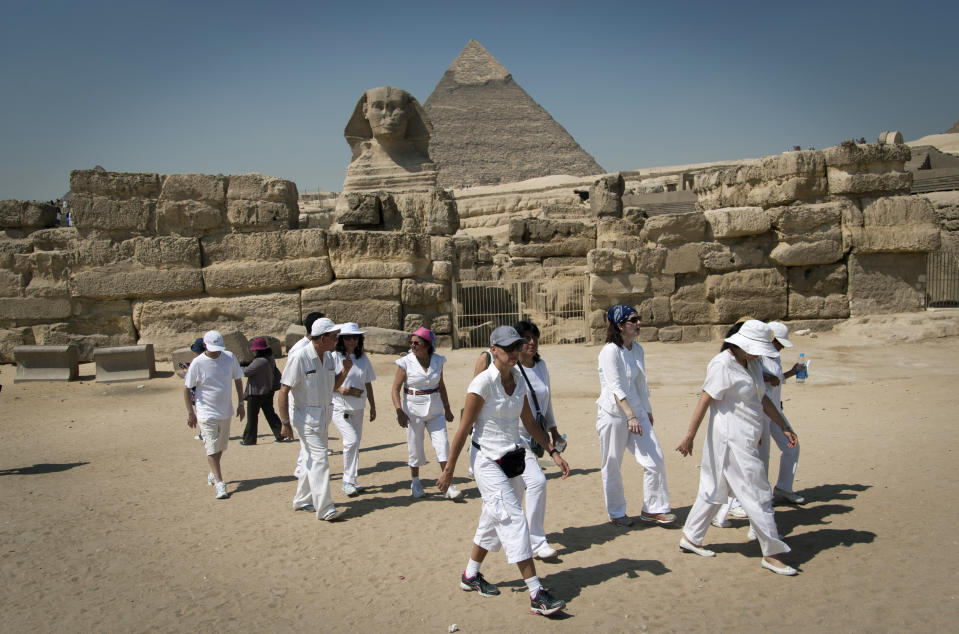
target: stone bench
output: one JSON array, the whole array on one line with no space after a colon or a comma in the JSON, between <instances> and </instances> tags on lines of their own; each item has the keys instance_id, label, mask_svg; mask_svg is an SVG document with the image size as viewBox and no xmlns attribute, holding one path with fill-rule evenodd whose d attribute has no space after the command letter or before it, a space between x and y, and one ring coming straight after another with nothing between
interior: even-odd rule
<instances>
[{"instance_id":1,"label":"stone bench","mask_svg":"<svg viewBox=\"0 0 959 634\"><path fill-rule=\"evenodd\" d=\"M94 348L93 353L93 360L96 365L96 383L106 383L141 380L147 380L153 377L155 370L154 348L152 344L140 345Z\"/></svg>"},{"instance_id":2,"label":"stone bench","mask_svg":"<svg viewBox=\"0 0 959 634\"><path fill-rule=\"evenodd\" d=\"M23 345L14 347L14 356L17 366L14 383L37 381L69 381L76 380L79 375L79 354L77 345Z\"/></svg>"}]
</instances>

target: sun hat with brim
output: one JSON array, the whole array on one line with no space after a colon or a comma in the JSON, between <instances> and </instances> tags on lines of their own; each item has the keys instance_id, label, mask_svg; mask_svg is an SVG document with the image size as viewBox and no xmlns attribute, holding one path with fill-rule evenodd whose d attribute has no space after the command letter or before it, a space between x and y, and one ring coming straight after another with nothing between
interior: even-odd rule
<instances>
[{"instance_id":1,"label":"sun hat with brim","mask_svg":"<svg viewBox=\"0 0 959 634\"><path fill-rule=\"evenodd\" d=\"M774 338L772 329L766 324L757 320L749 320L744 323L738 332L723 340L738 347L748 354L758 356L765 356L778 357L780 352L771 344Z\"/></svg>"},{"instance_id":2,"label":"sun hat with brim","mask_svg":"<svg viewBox=\"0 0 959 634\"><path fill-rule=\"evenodd\" d=\"M522 342L526 341L513 326L500 326L493 330L490 336L490 344L503 348L506 348L518 342Z\"/></svg>"},{"instance_id":3,"label":"sun hat with brim","mask_svg":"<svg viewBox=\"0 0 959 634\"><path fill-rule=\"evenodd\" d=\"M347 322L340 325L340 329L339 336L356 335L361 335L365 334L365 331L360 330L357 323L353 322Z\"/></svg>"},{"instance_id":4,"label":"sun hat with brim","mask_svg":"<svg viewBox=\"0 0 959 634\"><path fill-rule=\"evenodd\" d=\"M793 344L788 339L789 330L787 326L781 322L773 321L768 324L772 330L775 340L785 347L793 347Z\"/></svg>"},{"instance_id":5,"label":"sun hat with brim","mask_svg":"<svg viewBox=\"0 0 959 634\"><path fill-rule=\"evenodd\" d=\"M227 350L226 349L223 337L218 331L212 330L204 334L203 341L204 345L207 351L215 352Z\"/></svg>"},{"instance_id":6,"label":"sun hat with brim","mask_svg":"<svg viewBox=\"0 0 959 634\"><path fill-rule=\"evenodd\" d=\"M412 334L427 342L431 345L435 346L436 338L434 333L429 329L424 326L422 326L412 333Z\"/></svg>"},{"instance_id":7,"label":"sun hat with brim","mask_svg":"<svg viewBox=\"0 0 959 634\"><path fill-rule=\"evenodd\" d=\"M251 340L249 348L252 351L257 351L270 349L270 345L264 337L256 337Z\"/></svg>"},{"instance_id":8,"label":"sun hat with brim","mask_svg":"<svg viewBox=\"0 0 959 634\"><path fill-rule=\"evenodd\" d=\"M311 328L310 336L315 337L339 330L339 326L330 319L325 317L315 320Z\"/></svg>"}]
</instances>

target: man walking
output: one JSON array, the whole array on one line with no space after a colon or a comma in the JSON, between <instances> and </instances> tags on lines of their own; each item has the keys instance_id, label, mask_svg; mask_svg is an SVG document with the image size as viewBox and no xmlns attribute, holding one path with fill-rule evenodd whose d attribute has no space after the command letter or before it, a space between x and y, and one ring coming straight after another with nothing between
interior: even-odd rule
<instances>
[{"instance_id":1,"label":"man walking","mask_svg":"<svg viewBox=\"0 0 959 634\"><path fill-rule=\"evenodd\" d=\"M222 334L212 329L203 336L205 351L192 361L185 375L184 399L188 412L187 424L191 428L199 427L211 471L208 475L208 483L215 488L217 499L224 499L228 497L221 471L221 457L227 446L230 432L230 421L233 411L230 384L232 380L236 391L238 402L235 412L237 417L243 419L244 413L242 379L244 375L235 356L226 350Z\"/></svg>"}]
</instances>

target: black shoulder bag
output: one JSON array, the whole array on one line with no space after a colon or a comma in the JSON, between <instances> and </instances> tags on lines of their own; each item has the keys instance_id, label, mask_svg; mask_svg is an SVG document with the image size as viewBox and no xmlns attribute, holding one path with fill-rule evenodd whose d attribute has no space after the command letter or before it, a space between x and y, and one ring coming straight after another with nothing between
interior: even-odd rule
<instances>
[{"instance_id":1,"label":"black shoulder bag","mask_svg":"<svg viewBox=\"0 0 959 634\"><path fill-rule=\"evenodd\" d=\"M536 422L542 429L544 433L548 436L548 422L542 414L540 408L535 392L527 376L522 363L516 363L528 387L528 391L532 399L535 410L535 418ZM539 458L543 457L546 449L540 445L535 439L531 438L531 449L535 455Z\"/></svg>"}]
</instances>

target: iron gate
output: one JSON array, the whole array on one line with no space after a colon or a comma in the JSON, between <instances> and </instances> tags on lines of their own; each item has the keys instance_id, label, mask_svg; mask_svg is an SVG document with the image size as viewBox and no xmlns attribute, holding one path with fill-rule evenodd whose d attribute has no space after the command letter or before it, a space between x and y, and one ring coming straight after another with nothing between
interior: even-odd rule
<instances>
[{"instance_id":1,"label":"iron gate","mask_svg":"<svg viewBox=\"0 0 959 634\"><path fill-rule=\"evenodd\" d=\"M537 280L497 281L458 281L453 284L454 347L487 347L491 330L501 325L511 325L521 320L531 321L537 325L541 333L540 342L544 344L585 342L588 338L587 315L587 278L583 276Z\"/></svg>"},{"instance_id":2,"label":"iron gate","mask_svg":"<svg viewBox=\"0 0 959 634\"><path fill-rule=\"evenodd\" d=\"M926 292L926 307L959 307L959 252L951 251L930 252L927 257Z\"/></svg>"}]
</instances>

